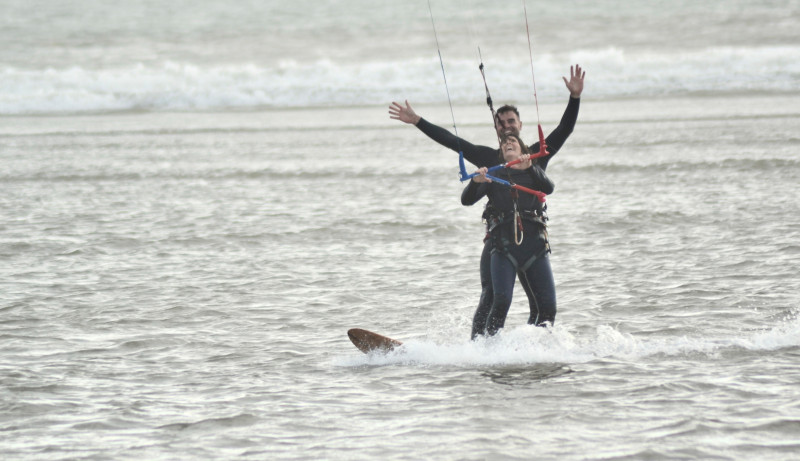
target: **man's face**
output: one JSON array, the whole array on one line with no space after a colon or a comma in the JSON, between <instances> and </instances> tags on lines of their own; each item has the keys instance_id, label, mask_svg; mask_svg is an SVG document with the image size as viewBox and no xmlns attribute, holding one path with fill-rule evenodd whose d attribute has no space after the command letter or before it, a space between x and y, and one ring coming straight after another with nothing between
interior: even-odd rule
<instances>
[{"instance_id":1,"label":"man's face","mask_svg":"<svg viewBox=\"0 0 800 461\"><path fill-rule=\"evenodd\" d=\"M518 137L522 126L521 122L514 111L508 111L497 114L497 123L496 128L498 136L505 134L512 134Z\"/></svg>"}]
</instances>

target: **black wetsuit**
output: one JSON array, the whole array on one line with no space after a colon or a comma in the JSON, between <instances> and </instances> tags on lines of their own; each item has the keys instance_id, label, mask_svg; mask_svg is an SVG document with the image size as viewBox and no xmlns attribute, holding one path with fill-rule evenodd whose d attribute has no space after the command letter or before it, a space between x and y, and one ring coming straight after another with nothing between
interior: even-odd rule
<instances>
[{"instance_id":1,"label":"black wetsuit","mask_svg":"<svg viewBox=\"0 0 800 461\"><path fill-rule=\"evenodd\" d=\"M478 183L471 181L462 193L462 204L471 205L487 195L489 200L484 216L486 220L491 244L490 273L493 294L491 306L481 305L476 312L473 323L474 334L494 334L503 326L512 300L515 272L529 297L530 309L529 324L542 325L554 322L556 310L555 286L549 259L549 247L545 222L544 207L537 197L527 193L512 191L509 187L496 182L490 183ZM512 183L549 194L555 189L540 166L535 165L525 170L505 169L497 176Z\"/></svg>"},{"instance_id":2,"label":"black wetsuit","mask_svg":"<svg viewBox=\"0 0 800 461\"><path fill-rule=\"evenodd\" d=\"M479 167L490 167L501 163L499 147L494 148L472 144L448 131L421 118L416 125L421 131L436 142L457 152L462 152L466 160ZM535 159L536 164L545 170L551 158L558 152L573 130L577 119L581 99L570 97L568 104L558 126L546 137L546 142L550 155ZM482 334L485 329L483 322L484 314L490 310L493 298L493 293L490 270L490 261L491 241L487 237L480 260L481 296L473 321L471 336L474 340L477 334ZM536 303L532 293L528 291L528 287L524 284L532 312L536 309ZM530 146L530 152L539 152L539 141Z\"/></svg>"}]
</instances>

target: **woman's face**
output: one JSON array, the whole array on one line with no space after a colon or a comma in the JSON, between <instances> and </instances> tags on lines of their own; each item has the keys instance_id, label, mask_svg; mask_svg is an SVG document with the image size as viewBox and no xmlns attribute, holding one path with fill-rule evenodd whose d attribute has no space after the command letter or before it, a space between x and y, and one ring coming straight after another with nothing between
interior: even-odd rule
<instances>
[{"instance_id":1,"label":"woman's face","mask_svg":"<svg viewBox=\"0 0 800 461\"><path fill-rule=\"evenodd\" d=\"M522 155L521 147L517 138L510 136L505 139L501 145L502 154L505 162L514 161Z\"/></svg>"}]
</instances>

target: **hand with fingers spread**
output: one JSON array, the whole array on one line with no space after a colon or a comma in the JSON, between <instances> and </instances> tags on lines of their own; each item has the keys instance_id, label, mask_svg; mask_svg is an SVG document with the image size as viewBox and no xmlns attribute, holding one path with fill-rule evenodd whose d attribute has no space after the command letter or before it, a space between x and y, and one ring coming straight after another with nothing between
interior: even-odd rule
<instances>
[{"instance_id":1,"label":"hand with fingers spread","mask_svg":"<svg viewBox=\"0 0 800 461\"><path fill-rule=\"evenodd\" d=\"M579 98L583 90L585 73L580 66L576 64L575 66L571 66L570 71L570 78L568 81L566 77L562 77L565 83L567 88L570 92L570 96L573 98Z\"/></svg>"},{"instance_id":2,"label":"hand with fingers spread","mask_svg":"<svg viewBox=\"0 0 800 461\"><path fill-rule=\"evenodd\" d=\"M405 103L405 107L401 104L393 101L389 109L389 114L391 119L396 119L408 124L416 125L422 117L417 115L406 99Z\"/></svg>"}]
</instances>

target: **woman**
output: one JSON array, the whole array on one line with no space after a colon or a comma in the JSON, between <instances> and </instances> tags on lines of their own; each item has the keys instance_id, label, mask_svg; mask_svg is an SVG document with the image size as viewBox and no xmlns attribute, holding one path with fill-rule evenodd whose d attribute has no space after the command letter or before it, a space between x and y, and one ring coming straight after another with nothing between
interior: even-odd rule
<instances>
[{"instance_id":1,"label":"woman","mask_svg":"<svg viewBox=\"0 0 800 461\"><path fill-rule=\"evenodd\" d=\"M555 286L548 255L549 251L543 203L535 195L515 190L506 185L491 181L486 175L488 168L481 168L462 193L462 204L469 206L487 195L489 203L484 214L491 246L490 270L494 297L490 306L480 306L475 315L473 333L483 334L483 327L488 335L494 335L503 326L511 303L515 278L518 274L529 298L530 308L529 324L543 326L554 322L556 311ZM548 194L553 192L554 186L539 166L531 163L528 147L515 134L506 134L501 138L500 147L501 162L508 162L522 158L522 162L502 170L496 176L511 183Z\"/></svg>"}]
</instances>

